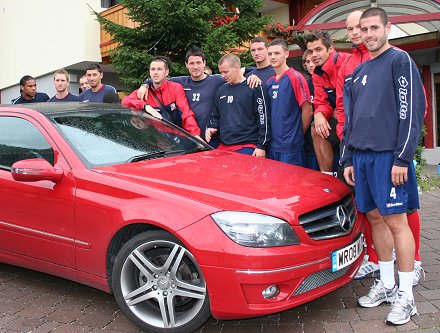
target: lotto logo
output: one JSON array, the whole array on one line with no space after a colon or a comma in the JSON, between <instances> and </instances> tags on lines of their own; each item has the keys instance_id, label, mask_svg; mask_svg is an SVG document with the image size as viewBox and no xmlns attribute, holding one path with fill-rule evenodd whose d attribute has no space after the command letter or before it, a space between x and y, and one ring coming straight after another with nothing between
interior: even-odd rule
<instances>
[{"instance_id":1,"label":"lotto logo","mask_svg":"<svg viewBox=\"0 0 440 333\"><path fill-rule=\"evenodd\" d=\"M407 99L408 91L406 88L409 84L407 80L404 76L401 76L398 80L399 83L401 88L399 88L399 94L400 110L399 115L400 113L400 119L406 119L407 115L408 107L408 103Z\"/></svg>"}]
</instances>

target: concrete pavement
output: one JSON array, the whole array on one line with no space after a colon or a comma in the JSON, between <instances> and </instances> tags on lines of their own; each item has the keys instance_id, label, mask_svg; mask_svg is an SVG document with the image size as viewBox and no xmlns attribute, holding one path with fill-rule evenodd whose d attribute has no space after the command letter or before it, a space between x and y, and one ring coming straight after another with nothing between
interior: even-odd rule
<instances>
[{"instance_id":1,"label":"concrete pavement","mask_svg":"<svg viewBox=\"0 0 440 333\"><path fill-rule=\"evenodd\" d=\"M253 332L274 333L278 332L307 333L350 333L415 332L425 333L440 332L440 190L421 194L421 247L423 266L427 275L414 290L419 316L414 316L408 324L397 327L386 325L384 319L389 310L389 304L369 309L360 308L357 304L357 298L367 292L372 283L372 278L354 282L324 297L296 308L274 315L251 319L235 321L217 321L212 319L196 332L202 333ZM119 310L112 296L91 288L62 279L0 263L0 333L13 332L30 332L35 333L58 332L64 333L77 332L106 332L117 333L140 332L138 328L129 322Z\"/></svg>"}]
</instances>

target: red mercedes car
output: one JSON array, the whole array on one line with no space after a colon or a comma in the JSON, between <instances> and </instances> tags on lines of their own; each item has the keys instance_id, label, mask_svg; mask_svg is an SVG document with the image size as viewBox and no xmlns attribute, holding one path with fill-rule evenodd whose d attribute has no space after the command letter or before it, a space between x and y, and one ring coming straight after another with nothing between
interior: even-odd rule
<instances>
[{"instance_id":1,"label":"red mercedes car","mask_svg":"<svg viewBox=\"0 0 440 333\"><path fill-rule=\"evenodd\" d=\"M0 106L0 262L41 271L91 286L112 294L125 315L142 329L155 332L188 332L200 326L212 315L221 320L265 315L294 307L322 296L350 282L361 264L363 248L362 223L357 217L349 188L335 178L316 172L265 159L215 150L177 127L144 114L110 104L64 103L42 103L23 106Z\"/></svg>"}]
</instances>

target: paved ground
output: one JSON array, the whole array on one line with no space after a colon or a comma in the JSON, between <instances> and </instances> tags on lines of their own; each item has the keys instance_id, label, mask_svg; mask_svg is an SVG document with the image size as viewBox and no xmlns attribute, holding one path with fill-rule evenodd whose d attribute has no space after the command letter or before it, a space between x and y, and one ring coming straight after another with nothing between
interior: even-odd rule
<instances>
[{"instance_id":1,"label":"paved ground","mask_svg":"<svg viewBox=\"0 0 440 333\"><path fill-rule=\"evenodd\" d=\"M421 246L426 277L415 289L415 294L419 316L414 316L408 324L398 327L385 325L384 319L390 308L386 305L371 309L358 308L356 301L358 296L366 293L373 280L355 281L349 285L324 297L297 308L275 315L252 319L236 321L217 321L212 319L200 329L198 333L257 332L271 332L344 333L353 332L357 333L406 332L421 332L425 333L440 332L440 215L439 211L440 199L440 190L422 194L421 199L422 208L420 212L422 220ZM141 332L121 314L111 295L65 280L43 274L6 265L0 264L0 333L9 332L31 332L35 333L56 332L68 333L73 332L94 332L122 333Z\"/></svg>"}]
</instances>

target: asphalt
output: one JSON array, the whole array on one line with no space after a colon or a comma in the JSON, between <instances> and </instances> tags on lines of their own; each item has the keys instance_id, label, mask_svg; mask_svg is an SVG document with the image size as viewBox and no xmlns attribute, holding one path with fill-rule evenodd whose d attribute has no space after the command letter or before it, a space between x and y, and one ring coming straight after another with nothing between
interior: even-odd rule
<instances>
[{"instance_id":1,"label":"asphalt","mask_svg":"<svg viewBox=\"0 0 440 333\"><path fill-rule=\"evenodd\" d=\"M373 282L372 278L356 281L326 296L296 308L273 315L245 320L229 321L219 321L211 319L196 332L203 333L225 333L229 332L264 333L279 333L283 332L300 333L371 333L394 332L416 332L425 333L440 332L440 227L439 222L440 189L421 194L421 246L422 260L426 275L414 289L416 304L419 315L413 316L409 323L399 326L386 325L384 321L390 307L384 304L375 308L365 309L357 306L357 298L367 293ZM94 289L56 277L0 263L0 333L19 332L43 333L50 332L108 332L117 333L142 332L128 321L118 308L112 296ZM433 175L437 174L437 165L425 171Z\"/></svg>"}]
</instances>

